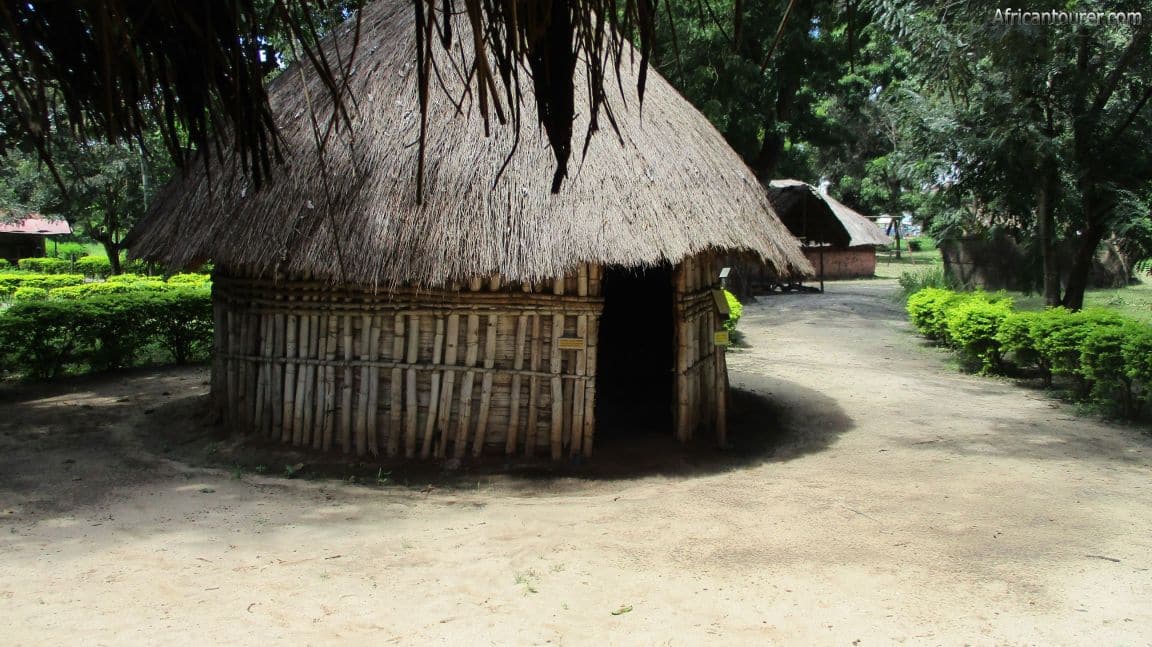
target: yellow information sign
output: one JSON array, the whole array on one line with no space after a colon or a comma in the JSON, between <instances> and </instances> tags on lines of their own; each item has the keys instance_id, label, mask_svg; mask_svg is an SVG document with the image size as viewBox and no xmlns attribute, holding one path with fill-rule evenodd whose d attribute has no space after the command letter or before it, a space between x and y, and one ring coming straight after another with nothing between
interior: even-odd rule
<instances>
[{"instance_id":1,"label":"yellow information sign","mask_svg":"<svg viewBox=\"0 0 1152 647\"><path fill-rule=\"evenodd\" d=\"M722 330L714 332L714 345L721 346L729 346L729 332L726 330Z\"/></svg>"},{"instance_id":2,"label":"yellow information sign","mask_svg":"<svg viewBox=\"0 0 1152 647\"><path fill-rule=\"evenodd\" d=\"M583 338L575 337L559 337L557 346L560 350L585 350L586 346L586 342Z\"/></svg>"}]
</instances>

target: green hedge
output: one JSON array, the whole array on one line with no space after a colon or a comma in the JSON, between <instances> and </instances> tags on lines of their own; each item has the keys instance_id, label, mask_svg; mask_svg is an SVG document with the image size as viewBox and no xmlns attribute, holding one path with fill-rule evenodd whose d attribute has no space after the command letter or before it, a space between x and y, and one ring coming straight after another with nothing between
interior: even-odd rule
<instances>
[{"instance_id":1,"label":"green hedge","mask_svg":"<svg viewBox=\"0 0 1152 647\"><path fill-rule=\"evenodd\" d=\"M24 258L18 260L18 269L46 274L64 274L73 272L72 263L65 259L46 257L41 258Z\"/></svg>"},{"instance_id":2,"label":"green hedge","mask_svg":"<svg viewBox=\"0 0 1152 647\"><path fill-rule=\"evenodd\" d=\"M743 307L741 303L734 294L727 290L723 290L726 301L729 311L728 319L723 324L724 328L730 333L734 332L737 326L739 320L742 316L743 311Z\"/></svg>"},{"instance_id":3,"label":"green hedge","mask_svg":"<svg viewBox=\"0 0 1152 647\"><path fill-rule=\"evenodd\" d=\"M926 288L912 295L906 304L910 320L922 335L954 348L969 367L988 373L1006 372L1012 369L1037 371L1050 386L1054 376L1066 378L1073 386L1077 396L1135 418L1152 399L1152 326L1106 310L1087 310L1076 312L1055 308L1039 312L1015 312L1009 299L979 292L961 293L935 288Z\"/></svg>"},{"instance_id":4,"label":"green hedge","mask_svg":"<svg viewBox=\"0 0 1152 647\"><path fill-rule=\"evenodd\" d=\"M97 278L108 277L111 273L111 264L108 258L103 255L87 255L76 260L75 265L76 271L81 273L86 276Z\"/></svg>"},{"instance_id":5,"label":"green hedge","mask_svg":"<svg viewBox=\"0 0 1152 647\"><path fill-rule=\"evenodd\" d=\"M50 379L68 371L102 370L134 365L145 348L160 348L172 362L181 363L208 356L212 341L212 310L210 290L182 287L160 291L139 290L126 293L97 295L77 300L56 299L18 302L0 314L0 368L34 379Z\"/></svg>"},{"instance_id":6,"label":"green hedge","mask_svg":"<svg viewBox=\"0 0 1152 647\"><path fill-rule=\"evenodd\" d=\"M9 297L20 287L32 287L50 290L63 287L83 284L85 279L82 275L74 274L45 274L26 272L8 272L0 274L0 297Z\"/></svg>"}]
</instances>

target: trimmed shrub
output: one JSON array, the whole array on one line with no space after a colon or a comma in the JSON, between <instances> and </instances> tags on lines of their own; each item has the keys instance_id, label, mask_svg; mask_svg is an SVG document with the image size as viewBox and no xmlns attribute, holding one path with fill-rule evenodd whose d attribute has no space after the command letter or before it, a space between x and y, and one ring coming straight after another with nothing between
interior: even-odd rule
<instances>
[{"instance_id":1,"label":"trimmed shrub","mask_svg":"<svg viewBox=\"0 0 1152 647\"><path fill-rule=\"evenodd\" d=\"M906 307L908 313L913 324L921 334L930 339L944 342L948 342L947 312L952 308L968 297L949 290L929 287L919 290L909 298Z\"/></svg>"},{"instance_id":2,"label":"trimmed shrub","mask_svg":"<svg viewBox=\"0 0 1152 647\"><path fill-rule=\"evenodd\" d=\"M996 341L1000 346L1002 359L1006 358L1018 367L1024 369L1035 367L1040 368L1041 357L1037 349L1033 330L1038 318L1043 316L1044 312L1026 311L1013 311L1000 322L999 329L996 334Z\"/></svg>"},{"instance_id":3,"label":"trimmed shrub","mask_svg":"<svg viewBox=\"0 0 1152 647\"><path fill-rule=\"evenodd\" d=\"M42 274L26 272L26 273L11 272L0 274L0 296L11 296L16 289L23 287L34 287L49 290L62 287L82 284L84 280L83 276L71 274Z\"/></svg>"},{"instance_id":4,"label":"trimmed shrub","mask_svg":"<svg viewBox=\"0 0 1152 647\"><path fill-rule=\"evenodd\" d=\"M994 372L1000 368L1001 358L1001 345L997 337L1001 324L1011 313L1011 300L1002 299L993 301L987 299L982 293L960 301L953 307L946 311L946 321L949 341L957 348L966 364L973 368L979 367L980 372L985 373Z\"/></svg>"},{"instance_id":5,"label":"trimmed shrub","mask_svg":"<svg viewBox=\"0 0 1152 647\"><path fill-rule=\"evenodd\" d=\"M1133 378L1128 375L1123 349L1127 340L1140 334L1145 327L1132 322L1126 322L1120 325L1095 326L1086 333L1080 349L1080 373L1091 386L1091 396L1097 401L1119 411L1126 416L1135 416L1138 407L1133 390Z\"/></svg>"},{"instance_id":6,"label":"trimmed shrub","mask_svg":"<svg viewBox=\"0 0 1152 647\"><path fill-rule=\"evenodd\" d=\"M75 263L75 270L88 277L99 278L108 277L111 273L111 264L107 257L103 255L89 255L77 259Z\"/></svg>"},{"instance_id":7,"label":"trimmed shrub","mask_svg":"<svg viewBox=\"0 0 1152 647\"><path fill-rule=\"evenodd\" d=\"M48 299L49 291L43 288L35 287L18 287L12 294L12 300L16 302L27 301L39 301Z\"/></svg>"},{"instance_id":8,"label":"trimmed shrub","mask_svg":"<svg viewBox=\"0 0 1152 647\"><path fill-rule=\"evenodd\" d=\"M183 363L206 355L211 346L213 321L210 291L192 288L175 288L160 292L148 290L100 295L84 299L19 302L0 314L0 363L9 370L34 379L50 379L70 370L119 368L135 363L141 350L151 345L164 348L175 362Z\"/></svg>"},{"instance_id":9,"label":"trimmed shrub","mask_svg":"<svg viewBox=\"0 0 1152 647\"><path fill-rule=\"evenodd\" d=\"M62 373L68 365L84 361L90 340L90 326L95 310L86 303L73 304L48 300L18 303L0 314L0 350L3 354L3 364L11 370L17 371L32 379L50 379Z\"/></svg>"},{"instance_id":10,"label":"trimmed shrub","mask_svg":"<svg viewBox=\"0 0 1152 647\"><path fill-rule=\"evenodd\" d=\"M169 353L176 364L184 364L196 358L210 355L213 341L213 310L210 291L192 287L178 287L149 297L152 307L152 330L156 339Z\"/></svg>"},{"instance_id":11,"label":"trimmed shrub","mask_svg":"<svg viewBox=\"0 0 1152 647\"><path fill-rule=\"evenodd\" d=\"M49 257L43 258L29 258L19 259L18 266L20 269L32 272L37 272L45 274L62 274L72 272L72 265L70 261L62 259Z\"/></svg>"},{"instance_id":12,"label":"trimmed shrub","mask_svg":"<svg viewBox=\"0 0 1152 647\"><path fill-rule=\"evenodd\" d=\"M110 276L105 279L107 283L131 283L143 280L147 280L149 277L144 276L132 273L122 273L124 274Z\"/></svg>"},{"instance_id":13,"label":"trimmed shrub","mask_svg":"<svg viewBox=\"0 0 1152 647\"><path fill-rule=\"evenodd\" d=\"M1052 374L1075 377L1080 395L1086 396L1090 386L1080 370L1081 360L1081 346L1089 334L1099 327L1120 325L1124 321L1121 316L1108 311L1090 310L1071 312L1061 308L1056 308L1045 311L1045 316L1039 319L1032 332L1037 349Z\"/></svg>"},{"instance_id":14,"label":"trimmed shrub","mask_svg":"<svg viewBox=\"0 0 1152 647\"><path fill-rule=\"evenodd\" d=\"M12 268L11 263L5 259L0 258L0 271L4 270L8 270Z\"/></svg>"},{"instance_id":15,"label":"trimmed shrub","mask_svg":"<svg viewBox=\"0 0 1152 647\"><path fill-rule=\"evenodd\" d=\"M211 278L208 274L190 273L180 273L169 276L166 282L170 285L180 285L205 286L211 282Z\"/></svg>"},{"instance_id":16,"label":"trimmed shrub","mask_svg":"<svg viewBox=\"0 0 1152 647\"><path fill-rule=\"evenodd\" d=\"M1152 326L1144 325L1137 330L1133 330L1123 341L1121 351L1126 376L1130 379L1134 400L1134 415L1139 412L1140 406L1152 402Z\"/></svg>"},{"instance_id":17,"label":"trimmed shrub","mask_svg":"<svg viewBox=\"0 0 1152 647\"><path fill-rule=\"evenodd\" d=\"M729 311L729 316L722 326L730 333L734 332L737 326L739 319L742 317L743 307L741 303L734 294L727 290L723 290Z\"/></svg>"}]
</instances>

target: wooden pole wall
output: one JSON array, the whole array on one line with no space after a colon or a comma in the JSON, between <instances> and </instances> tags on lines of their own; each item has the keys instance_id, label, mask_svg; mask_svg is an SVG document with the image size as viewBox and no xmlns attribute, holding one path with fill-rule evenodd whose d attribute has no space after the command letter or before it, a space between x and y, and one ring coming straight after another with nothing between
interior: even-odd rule
<instances>
[{"instance_id":1,"label":"wooden pole wall","mask_svg":"<svg viewBox=\"0 0 1152 647\"><path fill-rule=\"evenodd\" d=\"M600 267L583 265L569 276L532 285L512 284L497 276L477 278L451 290L397 290L387 300L372 292L329 287L308 277L278 282L218 275L215 283L216 353L213 364L214 393L225 419L236 428L298 446L349 453L428 458L476 456L491 448L510 454L562 456L591 453L594 422L596 325L603 305L599 293Z\"/></svg>"},{"instance_id":2,"label":"wooden pole wall","mask_svg":"<svg viewBox=\"0 0 1152 647\"><path fill-rule=\"evenodd\" d=\"M214 399L230 426L293 445L358 454L432 458L479 456L489 448L510 455L591 456L595 441L595 406L602 267L585 264L568 276L532 284L509 283L498 276L481 277L449 290L398 289L387 295L328 286L309 277L278 282L218 275L215 284L216 355L212 365ZM674 437L688 443L702 430L712 431L720 445L726 444L727 378L723 348L715 346L713 333L722 329L712 292L716 283L715 255L709 253L686 259L674 271L675 380Z\"/></svg>"}]
</instances>

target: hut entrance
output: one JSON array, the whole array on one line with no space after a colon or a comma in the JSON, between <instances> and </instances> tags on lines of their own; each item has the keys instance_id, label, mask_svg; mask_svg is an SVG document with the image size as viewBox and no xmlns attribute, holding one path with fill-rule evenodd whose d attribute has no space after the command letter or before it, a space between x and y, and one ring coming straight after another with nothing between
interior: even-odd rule
<instances>
[{"instance_id":1,"label":"hut entrance","mask_svg":"<svg viewBox=\"0 0 1152 647\"><path fill-rule=\"evenodd\" d=\"M605 268L602 286L604 302L598 334L596 421L598 442L644 434L672 434L673 423L675 347L673 270L670 264L644 268L609 266Z\"/></svg>"}]
</instances>

